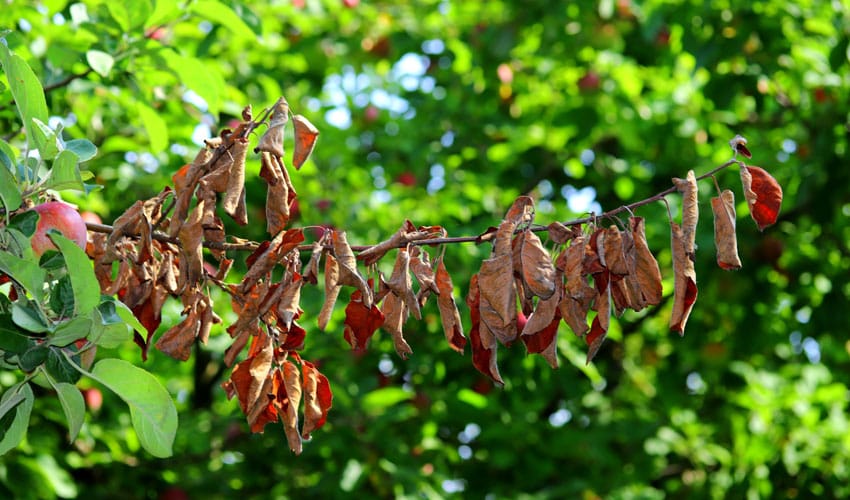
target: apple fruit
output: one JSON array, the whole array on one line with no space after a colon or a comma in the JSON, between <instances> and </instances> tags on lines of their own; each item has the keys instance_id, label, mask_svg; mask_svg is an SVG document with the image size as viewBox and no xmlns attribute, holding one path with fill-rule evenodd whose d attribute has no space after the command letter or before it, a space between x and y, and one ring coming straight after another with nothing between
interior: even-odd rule
<instances>
[{"instance_id":1,"label":"apple fruit","mask_svg":"<svg viewBox=\"0 0 850 500\"><path fill-rule=\"evenodd\" d=\"M55 246L46 233L51 229L59 231L62 235L76 243L79 247L85 249L87 238L86 224L80 214L72 206L62 202L52 201L31 208L40 215L35 233L31 239L31 244L36 256L41 256L46 250L56 250Z\"/></svg>"},{"instance_id":2,"label":"apple fruit","mask_svg":"<svg viewBox=\"0 0 850 500\"><path fill-rule=\"evenodd\" d=\"M95 412L99 411L102 406L103 402L103 396L101 392L98 388L90 388L86 389L82 389L81 391L83 395L86 406L88 407L90 411Z\"/></svg>"}]
</instances>

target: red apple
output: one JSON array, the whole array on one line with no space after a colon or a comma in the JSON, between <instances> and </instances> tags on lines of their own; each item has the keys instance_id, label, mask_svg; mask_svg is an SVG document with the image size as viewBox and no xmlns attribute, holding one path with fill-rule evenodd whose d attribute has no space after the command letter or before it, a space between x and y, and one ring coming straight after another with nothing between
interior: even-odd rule
<instances>
[{"instance_id":1,"label":"red apple","mask_svg":"<svg viewBox=\"0 0 850 500\"><path fill-rule=\"evenodd\" d=\"M396 180L399 183L406 186L416 186L416 178L414 174L410 172L404 172L399 174Z\"/></svg>"},{"instance_id":2,"label":"red apple","mask_svg":"<svg viewBox=\"0 0 850 500\"><path fill-rule=\"evenodd\" d=\"M86 404L90 411L95 412L99 411L102 406L103 400L103 396L100 390L96 388L90 388L86 389L82 389L84 400Z\"/></svg>"},{"instance_id":3,"label":"red apple","mask_svg":"<svg viewBox=\"0 0 850 500\"><path fill-rule=\"evenodd\" d=\"M342 2L345 7L348 8L354 8L358 6L359 4L359 0L343 0Z\"/></svg>"},{"instance_id":4,"label":"red apple","mask_svg":"<svg viewBox=\"0 0 850 500\"><path fill-rule=\"evenodd\" d=\"M46 233L51 229L55 229L67 238L73 241L80 247L85 249L87 238L87 229L84 221L75 208L62 202L54 201L36 206L32 209L40 215L35 234L31 237L31 245L36 255L41 256L46 250L56 250L55 246Z\"/></svg>"}]
</instances>

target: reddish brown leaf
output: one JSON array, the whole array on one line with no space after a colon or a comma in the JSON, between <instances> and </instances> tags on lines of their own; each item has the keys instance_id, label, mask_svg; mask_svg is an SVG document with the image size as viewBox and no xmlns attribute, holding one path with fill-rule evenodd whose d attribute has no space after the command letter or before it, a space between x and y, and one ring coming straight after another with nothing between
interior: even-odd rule
<instances>
[{"instance_id":1,"label":"reddish brown leaf","mask_svg":"<svg viewBox=\"0 0 850 500\"><path fill-rule=\"evenodd\" d=\"M585 338L588 348L586 363L589 364L595 356L607 336L607 325L603 325L603 321L601 320L599 315L597 315L592 322L590 330Z\"/></svg>"},{"instance_id":2,"label":"reddish brown leaf","mask_svg":"<svg viewBox=\"0 0 850 500\"><path fill-rule=\"evenodd\" d=\"M412 350L404 338L403 333L403 326L407 319L408 315L408 309L406 303L394 293L389 292L383 300L381 307L381 312L385 319L382 327L391 334L396 351L401 358L406 360L411 353L412 355Z\"/></svg>"},{"instance_id":3,"label":"reddish brown leaf","mask_svg":"<svg viewBox=\"0 0 850 500\"><path fill-rule=\"evenodd\" d=\"M542 299L538 302L537 307L528 319L523 329L520 337L526 346L529 353L541 353L553 369L558 367L557 350L557 332L561 317L558 305L561 301L561 293L554 293L549 299Z\"/></svg>"},{"instance_id":4,"label":"reddish brown leaf","mask_svg":"<svg viewBox=\"0 0 850 500\"><path fill-rule=\"evenodd\" d=\"M682 236L682 240L686 254L693 260L695 255L695 236L699 213L698 206L698 188L696 179L693 170L689 170L686 179L673 178L673 181L676 188L682 195L682 221L681 226Z\"/></svg>"},{"instance_id":5,"label":"reddish brown leaf","mask_svg":"<svg viewBox=\"0 0 850 500\"><path fill-rule=\"evenodd\" d=\"M235 365L230 378L223 386L229 398L237 395L243 413L249 418L248 422L254 432L260 432L268 419L259 420L260 415L270 402L268 396L269 392L270 374L272 367L273 348L270 337L261 333L254 341L251 349L252 353L243 361Z\"/></svg>"},{"instance_id":6,"label":"reddish brown leaf","mask_svg":"<svg viewBox=\"0 0 850 500\"><path fill-rule=\"evenodd\" d=\"M303 230L300 228L293 229L279 232L271 241L267 250L260 255L249 269L244 276L240 285L240 292L244 294L250 289L263 277L273 269L289 252L294 250L304 239Z\"/></svg>"},{"instance_id":7,"label":"reddish brown leaf","mask_svg":"<svg viewBox=\"0 0 850 500\"><path fill-rule=\"evenodd\" d=\"M715 242L718 264L722 269L731 270L739 270L742 266L737 250L736 223L734 193L728 189L721 192L720 197L711 197L711 203L714 216Z\"/></svg>"},{"instance_id":8,"label":"reddish brown leaf","mask_svg":"<svg viewBox=\"0 0 850 500\"><path fill-rule=\"evenodd\" d=\"M385 284L388 288L404 302L408 312L412 314L417 319L421 319L421 313L417 299L412 289L412 279L410 275L410 254L407 247L403 247L398 249L397 257L391 277Z\"/></svg>"},{"instance_id":9,"label":"reddish brown leaf","mask_svg":"<svg viewBox=\"0 0 850 500\"><path fill-rule=\"evenodd\" d=\"M264 151L261 155L261 164L260 177L267 182L267 192L265 210L268 234L276 234L287 226L291 213L291 206L295 198L295 193L290 190L283 171L285 167L281 161L270 153Z\"/></svg>"},{"instance_id":10,"label":"reddish brown leaf","mask_svg":"<svg viewBox=\"0 0 850 500\"><path fill-rule=\"evenodd\" d=\"M750 166L743 166L740 171L745 198L749 207L751 216L758 226L759 230L763 231L767 227L775 223L779 214L783 197L782 189L778 182L766 171L760 167Z\"/></svg>"},{"instance_id":11,"label":"reddish brown leaf","mask_svg":"<svg viewBox=\"0 0 850 500\"><path fill-rule=\"evenodd\" d=\"M365 349L368 341L375 332L384 322L384 316L378 307L374 304L370 307L366 307L363 301L361 292L358 290L352 293L350 302L345 310L346 315L344 323L344 339L351 345L353 350L360 351Z\"/></svg>"},{"instance_id":12,"label":"reddish brown leaf","mask_svg":"<svg viewBox=\"0 0 850 500\"><path fill-rule=\"evenodd\" d=\"M345 232L334 230L331 233L331 239L339 268L339 280L337 284L356 287L361 293L363 302L366 308L370 308L373 303L373 293L371 288L357 270L356 263L356 259L347 241Z\"/></svg>"},{"instance_id":13,"label":"reddish brown leaf","mask_svg":"<svg viewBox=\"0 0 850 500\"><path fill-rule=\"evenodd\" d=\"M533 221L534 215L534 210L533 199L528 196L518 196L506 214L504 220L513 224L514 227L529 224Z\"/></svg>"},{"instance_id":14,"label":"reddish brown leaf","mask_svg":"<svg viewBox=\"0 0 850 500\"><path fill-rule=\"evenodd\" d=\"M274 105L272 115L269 123L269 127L261 138L254 152L264 151L280 157L284 157L284 147L283 143L285 126L289 119L289 107L285 98L281 97Z\"/></svg>"},{"instance_id":15,"label":"reddish brown leaf","mask_svg":"<svg viewBox=\"0 0 850 500\"><path fill-rule=\"evenodd\" d=\"M325 424L329 410L332 405L332 401L333 397L328 379L322 374L319 371L313 363L302 360L301 364L303 380L302 384L304 395L304 424L302 430L302 437L306 440L310 440L312 432L319 429Z\"/></svg>"},{"instance_id":16,"label":"reddish brown leaf","mask_svg":"<svg viewBox=\"0 0 850 500\"><path fill-rule=\"evenodd\" d=\"M235 219L239 220L240 203L244 205L245 163L248 147L248 140L243 138L235 138L230 147L222 156L219 162L224 162L229 164L226 190L223 197L222 203L222 207L226 213Z\"/></svg>"},{"instance_id":17,"label":"reddish brown leaf","mask_svg":"<svg viewBox=\"0 0 850 500\"><path fill-rule=\"evenodd\" d=\"M283 385L285 392L285 400L279 396L276 400L278 413L280 413L288 443L292 452L299 456L302 451L302 446L301 435L298 428L298 410L300 403L302 391L301 382L301 377L296 366L288 360L283 362L282 368L283 378Z\"/></svg>"},{"instance_id":18,"label":"reddish brown leaf","mask_svg":"<svg viewBox=\"0 0 850 500\"><path fill-rule=\"evenodd\" d=\"M587 238L581 234L572 240L570 247L561 254L557 260L559 268L563 271L566 281L564 295L559 306L561 316L577 336L582 336L588 331L587 316L592 302L597 292L589 285L587 277L583 270L583 264L588 246L586 242Z\"/></svg>"},{"instance_id":19,"label":"reddish brown leaf","mask_svg":"<svg viewBox=\"0 0 850 500\"><path fill-rule=\"evenodd\" d=\"M324 331L330 319L335 304L341 289L341 285L339 285L339 265L336 259L331 253L326 254L324 279L325 291L325 299L318 317L318 328Z\"/></svg>"},{"instance_id":20,"label":"reddish brown leaf","mask_svg":"<svg viewBox=\"0 0 850 500\"><path fill-rule=\"evenodd\" d=\"M678 224L672 222L671 227L672 233L671 240L674 274L674 285L673 308L670 321L670 330L683 335L685 326L697 297L696 275L693 261L687 253L686 249L689 245L684 241L684 233Z\"/></svg>"},{"instance_id":21,"label":"reddish brown leaf","mask_svg":"<svg viewBox=\"0 0 850 500\"><path fill-rule=\"evenodd\" d=\"M478 284L478 275L476 274L471 277L469 294L466 301L470 309L471 325L469 336L472 353L473 366L480 372L488 377L499 385L505 385L499 373L497 362L497 345L495 337L484 324L482 333L482 324L480 320L480 292Z\"/></svg>"},{"instance_id":22,"label":"reddish brown leaf","mask_svg":"<svg viewBox=\"0 0 850 500\"><path fill-rule=\"evenodd\" d=\"M544 248L540 239L534 232L527 231L522 242L521 251L522 281L528 291L541 299L547 299L555 293L555 268L548 251Z\"/></svg>"},{"instance_id":23,"label":"reddish brown leaf","mask_svg":"<svg viewBox=\"0 0 850 500\"><path fill-rule=\"evenodd\" d=\"M480 332L492 333L502 343L507 345L513 342L517 336L516 323L517 316L516 293L513 276L511 239L516 225L508 221L501 223L494 245L494 255L489 259L483 261L478 276L478 286L480 293L480 311L482 324L486 325L486 329L482 328Z\"/></svg>"},{"instance_id":24,"label":"reddish brown leaf","mask_svg":"<svg viewBox=\"0 0 850 500\"><path fill-rule=\"evenodd\" d=\"M747 142L746 138L740 135L737 135L729 141L730 146L736 154L741 154L747 158L753 158L751 153L746 146Z\"/></svg>"},{"instance_id":25,"label":"reddish brown leaf","mask_svg":"<svg viewBox=\"0 0 850 500\"><path fill-rule=\"evenodd\" d=\"M646 240L644 220L642 217L631 217L630 221L631 233L635 249L635 271L634 275L642 298L642 302L648 305L656 305L660 303L662 296L662 279L658 263L648 247Z\"/></svg>"},{"instance_id":26,"label":"reddish brown leaf","mask_svg":"<svg viewBox=\"0 0 850 500\"><path fill-rule=\"evenodd\" d=\"M453 296L453 284L450 276L445 267L443 260L439 259L437 264L436 279L436 287L438 291L438 295L437 300L445 336L451 348L462 354L464 350L467 340L463 333L463 329L461 320L457 306Z\"/></svg>"},{"instance_id":27,"label":"reddish brown leaf","mask_svg":"<svg viewBox=\"0 0 850 500\"><path fill-rule=\"evenodd\" d=\"M298 170L311 154L314 148L316 140L319 134L319 130L305 117L299 114L297 114L292 117L294 128L294 133L295 143L293 157L293 166Z\"/></svg>"}]
</instances>

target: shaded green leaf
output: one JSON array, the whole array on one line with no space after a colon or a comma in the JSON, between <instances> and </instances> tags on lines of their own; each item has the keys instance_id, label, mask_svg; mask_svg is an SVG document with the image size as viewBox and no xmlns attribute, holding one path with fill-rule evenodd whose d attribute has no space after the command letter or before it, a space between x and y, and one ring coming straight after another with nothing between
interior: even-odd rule
<instances>
[{"instance_id":1,"label":"shaded green leaf","mask_svg":"<svg viewBox=\"0 0 850 500\"><path fill-rule=\"evenodd\" d=\"M412 392L399 387L385 387L370 392L363 397L362 404L364 411L371 414L379 414L388 408L404 401L412 399L414 395Z\"/></svg>"},{"instance_id":2,"label":"shaded green leaf","mask_svg":"<svg viewBox=\"0 0 850 500\"><path fill-rule=\"evenodd\" d=\"M26 435L34 399L34 395L29 384L25 383L21 386L15 386L6 391L0 398L0 430L2 437L0 441L0 455L4 454L18 445Z\"/></svg>"},{"instance_id":3,"label":"shaded green leaf","mask_svg":"<svg viewBox=\"0 0 850 500\"><path fill-rule=\"evenodd\" d=\"M89 340L98 345L106 348L115 348L132 339L132 332L127 324L115 312L115 305L111 301L102 303L93 313L93 323L89 337Z\"/></svg>"},{"instance_id":4,"label":"shaded green leaf","mask_svg":"<svg viewBox=\"0 0 850 500\"><path fill-rule=\"evenodd\" d=\"M93 158L97 153L97 148L93 143L86 139L73 139L65 142L65 150L70 151L76 154L78 158L78 162L84 162Z\"/></svg>"},{"instance_id":5,"label":"shaded green leaf","mask_svg":"<svg viewBox=\"0 0 850 500\"><path fill-rule=\"evenodd\" d=\"M44 333L49 331L49 327L45 323L32 302L27 302L23 303L19 300L12 304L12 321L21 328L30 332L37 333Z\"/></svg>"},{"instance_id":6,"label":"shaded green leaf","mask_svg":"<svg viewBox=\"0 0 850 500\"><path fill-rule=\"evenodd\" d=\"M61 348L51 347L48 350L48 354L45 365L48 374L56 381L75 384L81 377L81 372L70 363L61 352Z\"/></svg>"},{"instance_id":7,"label":"shaded green leaf","mask_svg":"<svg viewBox=\"0 0 850 500\"><path fill-rule=\"evenodd\" d=\"M68 424L69 430L69 439L72 443L79 433L84 420L85 412L85 401L79 389L73 384L62 382L58 382L54 386Z\"/></svg>"},{"instance_id":8,"label":"shaded green leaf","mask_svg":"<svg viewBox=\"0 0 850 500\"><path fill-rule=\"evenodd\" d=\"M49 236L62 253L65 259L74 294L75 310L77 314L87 314L98 305L100 297L100 287L93 270L91 262L85 252L72 241L57 232L50 232Z\"/></svg>"},{"instance_id":9,"label":"shaded green leaf","mask_svg":"<svg viewBox=\"0 0 850 500\"><path fill-rule=\"evenodd\" d=\"M9 227L16 229L22 233L27 238L31 237L36 231L39 218L38 212L31 210L27 210L27 211L17 214L10 219Z\"/></svg>"},{"instance_id":10,"label":"shaded green leaf","mask_svg":"<svg viewBox=\"0 0 850 500\"><path fill-rule=\"evenodd\" d=\"M49 349L45 344L35 344L19 356L19 364L22 370L26 372L30 372L47 361Z\"/></svg>"},{"instance_id":11,"label":"shaded green leaf","mask_svg":"<svg viewBox=\"0 0 850 500\"><path fill-rule=\"evenodd\" d=\"M7 251L0 250L0 271L8 275L22 286L39 302L43 296L43 288L45 280L45 273L34 260L23 259Z\"/></svg>"},{"instance_id":12,"label":"shaded green leaf","mask_svg":"<svg viewBox=\"0 0 850 500\"><path fill-rule=\"evenodd\" d=\"M79 339L87 337L92 330L93 323L92 318L84 316L77 316L62 323L58 326L50 337L48 343L49 345L63 347L68 345Z\"/></svg>"},{"instance_id":13,"label":"shaded green leaf","mask_svg":"<svg viewBox=\"0 0 850 500\"><path fill-rule=\"evenodd\" d=\"M0 317L0 350L12 353L19 354L25 351L31 346L32 342L29 337L23 335L18 327L13 323L11 314L2 314Z\"/></svg>"}]
</instances>

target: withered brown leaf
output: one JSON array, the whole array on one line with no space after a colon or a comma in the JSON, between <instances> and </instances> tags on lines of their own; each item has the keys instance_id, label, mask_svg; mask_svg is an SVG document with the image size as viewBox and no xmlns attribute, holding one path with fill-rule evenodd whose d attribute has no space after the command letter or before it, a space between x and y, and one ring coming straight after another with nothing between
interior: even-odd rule
<instances>
[{"instance_id":1,"label":"withered brown leaf","mask_svg":"<svg viewBox=\"0 0 850 500\"><path fill-rule=\"evenodd\" d=\"M236 138L229 149L223 153L221 161L225 161L230 163L226 188L222 202L222 207L227 214L238 220L237 216L240 209L240 203L244 205L245 164L248 147L248 140L244 138Z\"/></svg>"},{"instance_id":2,"label":"withered brown leaf","mask_svg":"<svg viewBox=\"0 0 850 500\"><path fill-rule=\"evenodd\" d=\"M552 296L556 291L555 276L555 268L548 251L544 248L540 239L536 234L530 231L526 231L521 250L522 280L527 290L544 300Z\"/></svg>"},{"instance_id":3,"label":"withered brown leaf","mask_svg":"<svg viewBox=\"0 0 850 500\"><path fill-rule=\"evenodd\" d=\"M685 251L689 258L694 259L695 253L695 236L699 213L698 210L698 188L696 178L693 170L689 170L686 179L673 178L673 181L676 188L682 195L682 221L681 225L682 237Z\"/></svg>"},{"instance_id":4,"label":"withered brown leaf","mask_svg":"<svg viewBox=\"0 0 850 500\"><path fill-rule=\"evenodd\" d=\"M464 350L467 340L464 336L462 324L457 306L453 296L453 284L450 276L445 266L443 259L439 258L437 263L436 280L436 287L438 291L437 300L444 332L447 341L452 349L462 354Z\"/></svg>"},{"instance_id":5,"label":"withered brown leaf","mask_svg":"<svg viewBox=\"0 0 850 500\"><path fill-rule=\"evenodd\" d=\"M635 254L635 271L634 275L642 298L642 302L648 305L655 305L659 304L662 298L662 279L660 269L657 261L651 252L646 241L644 219L641 217L630 217L630 225L632 238L634 242Z\"/></svg>"},{"instance_id":6,"label":"withered brown leaf","mask_svg":"<svg viewBox=\"0 0 850 500\"><path fill-rule=\"evenodd\" d=\"M298 428L298 410L300 403L302 391L301 382L301 377L296 366L287 359L282 365L283 386L285 390L285 399L278 397L277 400L278 408L289 446L292 452L299 456L302 451L302 444L301 435Z\"/></svg>"},{"instance_id":7,"label":"withered brown leaf","mask_svg":"<svg viewBox=\"0 0 850 500\"><path fill-rule=\"evenodd\" d=\"M579 235L572 240L570 247L562 252L557 261L559 267L566 277L565 292L559 305L560 313L563 318L577 336L582 336L588 331L587 316L596 292L589 284L583 269L583 263L587 246L586 242L587 238L583 235Z\"/></svg>"},{"instance_id":8,"label":"withered brown leaf","mask_svg":"<svg viewBox=\"0 0 850 500\"><path fill-rule=\"evenodd\" d=\"M289 118L289 108L288 103L284 97L280 97L273 107L273 111L271 117L268 128L261 138L254 152L264 151L280 157L284 157L284 147L283 143L285 126L288 122Z\"/></svg>"},{"instance_id":9,"label":"withered brown leaf","mask_svg":"<svg viewBox=\"0 0 850 500\"><path fill-rule=\"evenodd\" d=\"M557 349L557 331L561 317L559 307L562 297L559 289L548 298L539 300L535 309L528 318L520 336L530 353L540 353L552 368L558 368Z\"/></svg>"},{"instance_id":10,"label":"withered brown leaf","mask_svg":"<svg viewBox=\"0 0 850 500\"><path fill-rule=\"evenodd\" d=\"M735 206L734 193L728 189L722 191L719 197L711 197L711 204L714 217L715 241L718 265L723 269L730 270L736 270L741 268L742 264L738 255L737 247Z\"/></svg>"},{"instance_id":11,"label":"withered brown leaf","mask_svg":"<svg viewBox=\"0 0 850 500\"><path fill-rule=\"evenodd\" d=\"M516 292L513 276L511 241L515 226L513 222L505 221L500 226L495 240L493 257L483 261L478 275L478 286L480 293L480 308L481 322L486 328L480 328L482 338L491 332L502 344L508 345L514 341L517 335L516 325L517 315Z\"/></svg>"},{"instance_id":12,"label":"withered brown leaf","mask_svg":"<svg viewBox=\"0 0 850 500\"><path fill-rule=\"evenodd\" d=\"M295 141L293 157L293 166L298 170L308 158L314 149L316 140L319 134L319 130L305 117L299 114L297 114L292 117L294 128L294 135Z\"/></svg>"},{"instance_id":13,"label":"withered brown leaf","mask_svg":"<svg viewBox=\"0 0 850 500\"><path fill-rule=\"evenodd\" d=\"M304 396L304 422L302 430L302 437L306 440L310 439L312 432L319 429L325 424L329 410L332 405L333 397L328 379L320 372L313 363L303 360L301 364L303 380L302 384Z\"/></svg>"},{"instance_id":14,"label":"withered brown leaf","mask_svg":"<svg viewBox=\"0 0 850 500\"><path fill-rule=\"evenodd\" d=\"M765 170L759 167L751 166L742 166L740 172L745 198L749 207L751 216L756 223L760 231L775 223L779 214L783 197L782 189L778 182Z\"/></svg>"},{"instance_id":15,"label":"withered brown leaf","mask_svg":"<svg viewBox=\"0 0 850 500\"><path fill-rule=\"evenodd\" d=\"M344 322L344 339L351 345L353 350L358 351L364 350L369 340L376 330L383 325L385 319L383 314L377 306L373 304L368 308L363 300L361 290L357 290L352 293L350 301L345 310L346 316Z\"/></svg>"},{"instance_id":16,"label":"withered brown leaf","mask_svg":"<svg viewBox=\"0 0 850 500\"><path fill-rule=\"evenodd\" d=\"M466 301L470 309L471 326L469 336L472 353L473 366L480 372L488 377L499 385L505 385L500 375L497 363L497 353L498 345L495 337L481 320L480 315L480 294L478 274L474 274L470 280L469 291Z\"/></svg>"},{"instance_id":17,"label":"withered brown leaf","mask_svg":"<svg viewBox=\"0 0 850 500\"><path fill-rule=\"evenodd\" d=\"M671 222L671 240L674 274L674 284L673 307L670 322L670 330L683 335L685 326L698 294L694 262L686 251L689 245L685 238L684 232L678 224ZM689 246L693 248L693 242Z\"/></svg>"},{"instance_id":18,"label":"withered brown leaf","mask_svg":"<svg viewBox=\"0 0 850 500\"><path fill-rule=\"evenodd\" d=\"M383 328L391 334L396 352L403 359L407 359L410 354L412 354L412 350L404 338L403 333L403 326L407 319L408 313L408 307L404 300L394 293L390 291L383 300L381 307L381 312L384 317Z\"/></svg>"}]
</instances>

